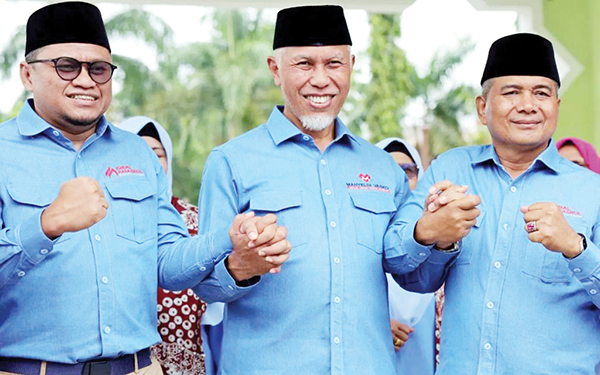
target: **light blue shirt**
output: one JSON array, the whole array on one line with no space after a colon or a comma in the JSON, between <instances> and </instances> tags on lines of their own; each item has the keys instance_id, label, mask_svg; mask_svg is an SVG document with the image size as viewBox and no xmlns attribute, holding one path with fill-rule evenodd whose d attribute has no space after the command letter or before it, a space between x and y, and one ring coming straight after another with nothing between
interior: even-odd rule
<instances>
[{"instance_id":1,"label":"light blue shirt","mask_svg":"<svg viewBox=\"0 0 600 375\"><path fill-rule=\"evenodd\" d=\"M537 374L568 374L593 375L600 360L600 233L600 176L560 157L553 140L525 172L513 181L501 164L492 146L478 146L454 149L443 154L432 163L411 198L399 213L406 223L400 230L403 240L398 249L407 257L425 250L413 240L414 225L422 213L427 190L432 184L447 179L458 185L469 185L469 193L481 196L480 214L475 225L463 240L458 255L444 254L445 258L423 262L414 274L395 277L405 288L416 291L434 291L446 280L446 300L442 324L441 362L436 374L446 375ZM587 237L587 250L571 261L560 253L548 251L543 245L529 241L520 208L538 202L553 202L559 205L571 227Z\"/></svg>"},{"instance_id":2,"label":"light blue shirt","mask_svg":"<svg viewBox=\"0 0 600 375\"><path fill-rule=\"evenodd\" d=\"M0 125L0 357L20 357L67 363L73 363L100 357L107 358L136 352L160 341L157 331L156 294L158 285L171 290L178 290L195 285L212 270L215 258L232 245L224 228L215 236L209 235L190 238L180 216L170 203L166 178L155 155L140 137L115 127L102 118L95 132L77 152L71 141L36 115L29 102L25 104L17 117ZM88 229L73 233L66 233L51 242L42 231L40 219L42 211L57 197L62 183L79 176L90 176L98 181L110 206L104 219Z\"/></svg>"},{"instance_id":3,"label":"light blue shirt","mask_svg":"<svg viewBox=\"0 0 600 375\"><path fill-rule=\"evenodd\" d=\"M405 175L388 154L350 133L346 126L337 119L335 139L322 154L310 136L304 134L283 115L277 106L266 123L213 150L205 165L199 204L199 231L211 230L231 221L238 212L253 211L260 215L276 213L279 225L288 227L292 251L280 274L267 274L251 287L238 288L221 261L196 291L203 300L227 302L224 320L224 332L219 371L224 374L395 374L394 355L387 301L387 287L384 269L383 237L398 208L410 193Z\"/></svg>"}]
</instances>

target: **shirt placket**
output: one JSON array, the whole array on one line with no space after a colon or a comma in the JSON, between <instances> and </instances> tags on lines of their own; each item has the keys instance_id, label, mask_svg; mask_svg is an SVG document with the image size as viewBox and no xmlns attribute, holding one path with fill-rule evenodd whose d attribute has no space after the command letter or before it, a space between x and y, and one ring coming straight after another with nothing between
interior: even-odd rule
<instances>
[{"instance_id":1,"label":"shirt placket","mask_svg":"<svg viewBox=\"0 0 600 375\"><path fill-rule=\"evenodd\" d=\"M91 248L94 257L96 274L96 280L98 289L99 329L103 352L108 353L118 352L118 346L114 338L113 326L114 320L114 288L110 270L110 256L106 242L107 238L103 230L105 224L109 217L106 218L87 229L89 235ZM85 159L86 148L82 148L76 155L75 164L75 173L77 177L88 176L94 176Z\"/></svg>"},{"instance_id":2,"label":"shirt placket","mask_svg":"<svg viewBox=\"0 0 600 375\"><path fill-rule=\"evenodd\" d=\"M330 303L331 309L330 314L331 318L330 329L331 351L331 374L343 374L344 370L343 363L343 352L342 348L343 342L343 324L342 320L343 314L343 265L342 242L338 227L339 221L339 213L333 192L333 188L329 164L324 153L322 154L319 161L319 177L321 189L321 198L324 203L327 226L327 233L331 270L331 299Z\"/></svg>"},{"instance_id":3,"label":"shirt placket","mask_svg":"<svg viewBox=\"0 0 600 375\"><path fill-rule=\"evenodd\" d=\"M495 246L491 255L491 263L487 286L485 294L482 318L482 329L480 341L480 354L478 370L477 374L496 374L496 368L498 336L500 300L507 274L507 268L510 250L518 221L516 215L519 211L519 206L521 191L522 179L515 182L510 181L508 185L502 188L503 201L498 223Z\"/></svg>"}]
</instances>

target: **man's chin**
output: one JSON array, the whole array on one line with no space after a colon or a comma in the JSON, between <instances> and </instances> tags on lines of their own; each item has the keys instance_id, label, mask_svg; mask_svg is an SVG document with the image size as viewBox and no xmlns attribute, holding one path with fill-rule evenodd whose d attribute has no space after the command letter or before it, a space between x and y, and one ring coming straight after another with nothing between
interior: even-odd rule
<instances>
[{"instance_id":1,"label":"man's chin","mask_svg":"<svg viewBox=\"0 0 600 375\"><path fill-rule=\"evenodd\" d=\"M335 121L336 116L326 115L313 115L309 116L302 116L299 118L301 122L304 129L308 131L320 131L324 130L333 125Z\"/></svg>"}]
</instances>

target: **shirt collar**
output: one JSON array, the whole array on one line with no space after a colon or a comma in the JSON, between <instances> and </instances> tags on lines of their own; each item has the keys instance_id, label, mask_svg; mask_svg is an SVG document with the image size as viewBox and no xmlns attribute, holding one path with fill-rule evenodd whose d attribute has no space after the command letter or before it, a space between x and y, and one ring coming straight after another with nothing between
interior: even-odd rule
<instances>
[{"instance_id":1,"label":"shirt collar","mask_svg":"<svg viewBox=\"0 0 600 375\"><path fill-rule=\"evenodd\" d=\"M558 173L560 158L556 145L553 139L551 139L547 148L533 161L532 166L541 164ZM480 164L490 160L493 160L496 164L500 166L502 165L496 152L492 145L488 145L481 148L479 154L472 157L472 165Z\"/></svg>"},{"instance_id":2,"label":"shirt collar","mask_svg":"<svg viewBox=\"0 0 600 375\"><path fill-rule=\"evenodd\" d=\"M55 129L37 114L34 109L34 103L33 99L28 99L22 107L17 117L17 125L20 134L24 136L32 136L40 134L49 129ZM96 126L96 136L98 137L102 136L109 126L108 122L103 115Z\"/></svg>"},{"instance_id":3,"label":"shirt collar","mask_svg":"<svg viewBox=\"0 0 600 375\"><path fill-rule=\"evenodd\" d=\"M290 121L283 113L284 106L275 106L268 119L266 125L269 132L275 144L278 145L283 142L294 137L305 134L301 130ZM336 126L335 128L336 134L334 142L336 142L345 136L357 143L359 143L357 138L350 131L340 119L336 117Z\"/></svg>"}]
</instances>

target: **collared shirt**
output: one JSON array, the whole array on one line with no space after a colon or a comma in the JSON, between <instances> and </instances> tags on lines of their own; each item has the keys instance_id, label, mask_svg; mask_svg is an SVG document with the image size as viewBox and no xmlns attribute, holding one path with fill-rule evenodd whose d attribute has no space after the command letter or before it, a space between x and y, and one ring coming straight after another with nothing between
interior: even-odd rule
<instances>
[{"instance_id":1,"label":"collared shirt","mask_svg":"<svg viewBox=\"0 0 600 375\"><path fill-rule=\"evenodd\" d=\"M0 125L0 357L20 357L67 363L74 363L100 357L105 358L134 353L158 342L156 304L157 284L172 290L178 290L195 285L212 270L215 258L232 245L224 229L219 234L190 238L180 216L170 203L165 177L157 158L141 138L114 127L102 117L94 134L87 139L79 151L74 149L72 142L38 116L29 102L25 104L17 117ZM79 176L90 176L99 182L110 206L104 219L87 229L72 233L66 233L51 242L41 229L41 213L58 195L61 184Z\"/></svg>"},{"instance_id":2,"label":"collared shirt","mask_svg":"<svg viewBox=\"0 0 600 375\"><path fill-rule=\"evenodd\" d=\"M394 352L389 322L386 277L382 267L384 234L397 209L410 193L406 178L388 154L353 135L341 121L337 120L334 140L322 154L310 136L303 133L282 114L282 108L275 107L266 123L215 149L208 158L202 182L199 219L200 231L206 231L230 221L238 212L253 211L260 215L276 213L279 224L288 228L288 238L293 248L280 274L265 274L257 284L250 287L238 287L221 261L212 273L195 291L204 300L228 302L226 307L220 374L395 374L393 360Z\"/></svg>"},{"instance_id":3,"label":"collared shirt","mask_svg":"<svg viewBox=\"0 0 600 375\"><path fill-rule=\"evenodd\" d=\"M434 161L419 184L413 196L400 211L405 223L399 231L404 240L397 250L407 256L424 250L413 240L414 225L421 215L427 190L432 184L447 179L458 185L468 185L468 193L479 195L482 200L476 224L462 241L459 255L445 254L445 260L423 262L416 273L395 277L404 287L417 291L435 291L446 278L446 301L442 323L441 362L436 374L448 375L535 374L596 374L595 368L600 362L600 222L599 176L560 157L553 140L522 175L513 180L503 167L492 146L476 146L451 150ZM520 208L538 202L555 202L573 229L587 238L587 250L570 261L560 253L549 251L542 244L529 241Z\"/></svg>"}]
</instances>

